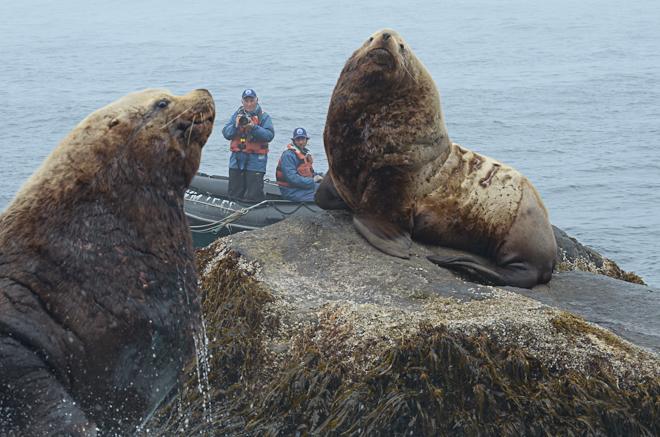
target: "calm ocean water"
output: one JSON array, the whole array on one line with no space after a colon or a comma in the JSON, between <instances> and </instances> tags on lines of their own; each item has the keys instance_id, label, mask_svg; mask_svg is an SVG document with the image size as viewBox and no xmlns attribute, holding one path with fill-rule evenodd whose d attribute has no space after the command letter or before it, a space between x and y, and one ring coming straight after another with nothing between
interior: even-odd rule
<instances>
[{"instance_id":1,"label":"calm ocean water","mask_svg":"<svg viewBox=\"0 0 660 437\"><path fill-rule=\"evenodd\" d=\"M456 142L516 167L533 181L543 197L554 224L646 279L651 285L660 286L660 25L660 3L656 0L608 1L401 1L390 4L375 0L233 3L193 0L185 3L159 0L110 2L26 0L0 3L0 118L4 124L0 132L0 210L4 210L18 189L62 138L90 112L128 93L148 87L165 87L178 94L204 86L216 97L217 126L204 151L201 170L208 173L227 174L228 148L219 130L239 103L242 88L255 87L263 108L272 115L276 132L267 174L273 179L276 160L295 126L307 127L319 171L327 169L322 136L328 102L338 74L349 55L374 31L389 26L402 34L428 68L440 89L450 137Z\"/></svg>"}]
</instances>

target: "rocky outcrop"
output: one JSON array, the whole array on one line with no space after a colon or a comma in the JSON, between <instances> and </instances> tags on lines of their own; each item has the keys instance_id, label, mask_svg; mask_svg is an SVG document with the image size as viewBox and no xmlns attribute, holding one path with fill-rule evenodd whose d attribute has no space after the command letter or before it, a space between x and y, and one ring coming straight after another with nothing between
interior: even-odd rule
<instances>
[{"instance_id":1,"label":"rocky outcrop","mask_svg":"<svg viewBox=\"0 0 660 437\"><path fill-rule=\"evenodd\" d=\"M365 242L353 229L348 213L324 213L314 217L289 219L261 230L227 237L197 253L207 330L210 371L207 385L199 365L191 364L188 380L148 426L150 434L221 435L426 435L461 434L515 435L578 434L649 435L659 434L660 402L660 329L649 308L660 308L657 290L595 274L569 271L557 273L549 284L532 290L492 287L469 282L427 261L425 255L445 250L413 244L413 258L405 260L384 255Z\"/></svg>"},{"instance_id":2,"label":"rocky outcrop","mask_svg":"<svg viewBox=\"0 0 660 437\"><path fill-rule=\"evenodd\" d=\"M594 250L588 247L583 245L560 229L553 225L554 234L558 245L556 270L560 272L567 271L583 271L601 274L633 283L645 285L644 281L636 273L623 271L615 262L603 256Z\"/></svg>"}]
</instances>

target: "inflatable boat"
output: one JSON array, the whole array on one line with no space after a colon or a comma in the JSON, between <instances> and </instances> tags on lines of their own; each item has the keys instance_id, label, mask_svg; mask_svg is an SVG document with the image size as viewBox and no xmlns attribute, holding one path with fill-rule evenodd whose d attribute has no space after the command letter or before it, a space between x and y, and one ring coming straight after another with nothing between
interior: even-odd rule
<instances>
[{"instance_id":1,"label":"inflatable boat","mask_svg":"<svg viewBox=\"0 0 660 437\"><path fill-rule=\"evenodd\" d=\"M290 216L316 214L323 210L312 202L294 202L282 199L277 183L268 180L264 180L264 188L265 200L258 202L249 202L233 200L228 197L228 177L198 173L194 178L184 196L184 209L192 233L193 243L196 248L206 246L219 237L246 230L254 230L280 221Z\"/></svg>"}]
</instances>

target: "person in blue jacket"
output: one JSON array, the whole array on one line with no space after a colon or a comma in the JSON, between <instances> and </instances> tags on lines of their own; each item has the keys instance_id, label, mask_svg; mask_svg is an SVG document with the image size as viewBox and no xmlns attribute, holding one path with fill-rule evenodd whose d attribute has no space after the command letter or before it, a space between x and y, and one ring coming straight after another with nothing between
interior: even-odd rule
<instances>
[{"instance_id":1,"label":"person in blue jacket","mask_svg":"<svg viewBox=\"0 0 660 437\"><path fill-rule=\"evenodd\" d=\"M322 180L322 174L314 171L312 155L306 147L309 139L304 128L300 127L293 130L292 142L287 145L285 150L282 154L277 166L276 173L276 178L282 195L285 199L300 202L314 201L314 194L319 185Z\"/></svg>"},{"instance_id":2,"label":"person in blue jacket","mask_svg":"<svg viewBox=\"0 0 660 437\"><path fill-rule=\"evenodd\" d=\"M253 89L245 89L242 94L242 104L224 127L222 132L224 137L230 141L229 184L228 192L229 198L256 202L264 199L263 180L267 165L268 143L273 139L275 134L273 124L269 115L261 110L256 93Z\"/></svg>"}]
</instances>

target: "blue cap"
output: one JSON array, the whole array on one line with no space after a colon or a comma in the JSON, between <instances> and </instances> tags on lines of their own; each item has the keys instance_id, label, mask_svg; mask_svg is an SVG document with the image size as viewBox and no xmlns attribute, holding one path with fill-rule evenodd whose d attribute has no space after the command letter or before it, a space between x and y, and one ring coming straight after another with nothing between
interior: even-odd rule
<instances>
[{"instance_id":1,"label":"blue cap","mask_svg":"<svg viewBox=\"0 0 660 437\"><path fill-rule=\"evenodd\" d=\"M250 97L255 98L257 97L256 92L252 89L248 89L245 89L242 94L242 98Z\"/></svg>"},{"instance_id":2,"label":"blue cap","mask_svg":"<svg viewBox=\"0 0 660 437\"><path fill-rule=\"evenodd\" d=\"M309 139L309 138L305 129L301 127L297 127L299 128L294 129L292 136L293 141L294 140L298 138L305 137L303 138Z\"/></svg>"}]
</instances>

